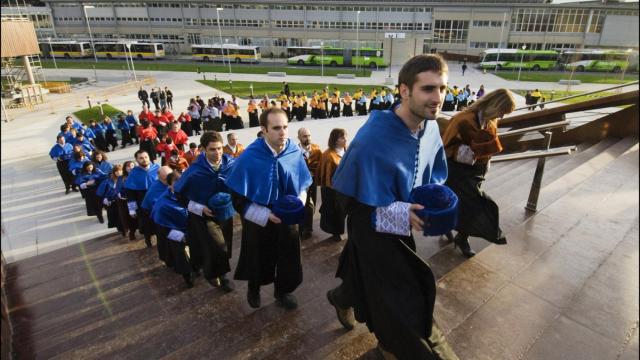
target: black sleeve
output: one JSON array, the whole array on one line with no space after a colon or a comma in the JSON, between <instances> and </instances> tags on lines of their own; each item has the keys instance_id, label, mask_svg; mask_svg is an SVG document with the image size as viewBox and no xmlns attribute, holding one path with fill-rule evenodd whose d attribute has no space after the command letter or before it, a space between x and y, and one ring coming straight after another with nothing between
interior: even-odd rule
<instances>
[{"instance_id":1,"label":"black sleeve","mask_svg":"<svg viewBox=\"0 0 640 360\"><path fill-rule=\"evenodd\" d=\"M237 212L242 215L247 206L251 205L251 201L247 198L235 192L231 192L233 206L236 211Z\"/></svg>"}]
</instances>

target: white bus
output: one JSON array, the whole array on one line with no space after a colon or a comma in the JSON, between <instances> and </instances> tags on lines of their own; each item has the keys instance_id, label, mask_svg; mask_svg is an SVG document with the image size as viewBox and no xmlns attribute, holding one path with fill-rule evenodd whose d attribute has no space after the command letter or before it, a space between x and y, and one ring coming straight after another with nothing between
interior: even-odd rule
<instances>
[{"instance_id":1,"label":"white bus","mask_svg":"<svg viewBox=\"0 0 640 360\"><path fill-rule=\"evenodd\" d=\"M637 63L638 52L619 50L589 49L591 50L567 50L562 52L561 57L561 62L567 70L573 70L581 72L586 71L619 72L628 68L630 64Z\"/></svg>"},{"instance_id":2,"label":"white bus","mask_svg":"<svg viewBox=\"0 0 640 360\"><path fill-rule=\"evenodd\" d=\"M261 59L260 48L256 46L246 46L234 44L226 44L221 47L220 45L213 44L211 45L191 45L193 60L203 61L207 62L214 61L231 61L237 63L258 63ZM222 54L224 51L224 58Z\"/></svg>"},{"instance_id":3,"label":"white bus","mask_svg":"<svg viewBox=\"0 0 640 360\"><path fill-rule=\"evenodd\" d=\"M164 47L162 43L131 42L130 55L135 58L140 59L162 59L165 55ZM97 42L94 44L97 57L110 59L117 58L125 58L129 56L126 52L126 42Z\"/></svg>"},{"instance_id":4,"label":"white bus","mask_svg":"<svg viewBox=\"0 0 640 360\"><path fill-rule=\"evenodd\" d=\"M43 55L47 57L66 58L66 59L77 58L91 57L93 53L89 42L73 41L56 41L54 42L43 42L39 43L40 49Z\"/></svg>"}]
</instances>

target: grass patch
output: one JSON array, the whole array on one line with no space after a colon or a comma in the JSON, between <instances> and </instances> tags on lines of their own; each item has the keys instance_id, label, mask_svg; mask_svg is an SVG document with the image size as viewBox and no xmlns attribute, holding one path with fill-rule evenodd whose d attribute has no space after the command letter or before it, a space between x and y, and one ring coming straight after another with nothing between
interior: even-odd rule
<instances>
[{"instance_id":1,"label":"grass patch","mask_svg":"<svg viewBox=\"0 0 640 360\"><path fill-rule=\"evenodd\" d=\"M260 82L234 81L231 85L228 81L196 80L203 84L217 89L226 93L235 95L239 97L247 97L251 95L250 85L253 85L253 90L254 96L258 99L262 98L267 93L271 99L279 94L282 89L282 82ZM342 93L347 92L352 94L359 88L363 88L368 93L374 85L331 84L333 83L323 84L295 83L289 83L290 91L297 93L303 91L307 93L307 96L310 96L314 89L320 92L325 85L329 85L330 94L336 86ZM384 85L375 85L376 89Z\"/></svg>"},{"instance_id":2,"label":"grass patch","mask_svg":"<svg viewBox=\"0 0 640 360\"><path fill-rule=\"evenodd\" d=\"M201 63L184 64L166 63L163 61L135 61L134 64L136 71L163 71L186 72L195 72L199 69L201 72L210 73L228 73L229 70L228 65ZM317 76L321 76L321 69L316 67L302 68L296 68L285 66L243 65L234 66L232 63L232 73L255 74L265 74L269 72L285 72L289 75L296 75ZM58 68L82 69L95 69L118 70L128 70L125 61L113 61L101 60L97 63L88 61L57 61ZM338 74L354 74L358 77L370 77L372 71L368 69L358 69L357 75L354 69L350 69L325 67L324 72L324 76L335 76ZM42 64L44 68L54 68L53 61L47 60L42 60Z\"/></svg>"},{"instance_id":3,"label":"grass patch","mask_svg":"<svg viewBox=\"0 0 640 360\"><path fill-rule=\"evenodd\" d=\"M558 99L569 96L577 95L585 93L584 91L557 91L553 93L553 97L551 91L544 90L540 91L542 95L546 100L544 101L550 101L553 99ZM613 92L600 92L598 93L592 94L573 98L561 101L561 103L568 104L572 104L603 97L614 95L617 93ZM527 90L514 90L512 91L524 97L526 94Z\"/></svg>"},{"instance_id":4,"label":"grass patch","mask_svg":"<svg viewBox=\"0 0 640 360\"><path fill-rule=\"evenodd\" d=\"M568 79L579 80L583 83L612 84L621 84L632 81L638 80L638 74L634 73L630 74L626 73L623 80L621 78L622 74L610 73L574 73L572 77L569 72L543 72L523 71L520 77L520 81L543 82L558 82L559 80ZM506 80L518 80L518 75L517 71L513 72L509 71L500 71L497 73L487 71Z\"/></svg>"},{"instance_id":5,"label":"grass patch","mask_svg":"<svg viewBox=\"0 0 640 360\"><path fill-rule=\"evenodd\" d=\"M95 105L91 108L88 108L74 112L73 114L84 124L88 125L91 120L95 120L99 122L105 117L103 116L108 116L112 118L120 113L124 113L122 110L115 108L108 104L103 104L102 109L105 115L101 115L100 110L100 106Z\"/></svg>"}]
</instances>

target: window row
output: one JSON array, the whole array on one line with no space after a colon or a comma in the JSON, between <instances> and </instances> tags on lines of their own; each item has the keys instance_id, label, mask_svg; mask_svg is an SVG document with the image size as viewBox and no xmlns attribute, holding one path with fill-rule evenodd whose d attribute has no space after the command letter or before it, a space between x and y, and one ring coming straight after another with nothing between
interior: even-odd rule
<instances>
[{"instance_id":1,"label":"window row","mask_svg":"<svg viewBox=\"0 0 640 360\"><path fill-rule=\"evenodd\" d=\"M617 15L638 16L638 11L616 10L593 10L593 16L588 29L590 10L586 9L542 9L523 8L515 10L512 17L511 31L534 32L587 32L597 33L601 32L606 15Z\"/></svg>"},{"instance_id":2,"label":"window row","mask_svg":"<svg viewBox=\"0 0 640 360\"><path fill-rule=\"evenodd\" d=\"M154 2L149 3L141 2L117 2L113 3L86 3L96 7L139 7L162 8L215 8L220 7L230 9L265 10L269 8L273 10L306 11L332 11L334 12L343 11L384 12L395 12L416 13L432 12L432 8L419 6L344 6L322 5L296 5L274 4L270 5L260 4L227 4L205 3L166 3L162 2L158 3ZM81 5L77 3L61 3L53 5L56 7L80 7Z\"/></svg>"},{"instance_id":3,"label":"window row","mask_svg":"<svg viewBox=\"0 0 640 360\"><path fill-rule=\"evenodd\" d=\"M466 43L468 36L469 21L453 20L435 20L435 23L433 33L433 43Z\"/></svg>"},{"instance_id":4,"label":"window row","mask_svg":"<svg viewBox=\"0 0 640 360\"><path fill-rule=\"evenodd\" d=\"M473 27L502 27L502 21L484 20L474 20L472 24Z\"/></svg>"},{"instance_id":5,"label":"window row","mask_svg":"<svg viewBox=\"0 0 640 360\"><path fill-rule=\"evenodd\" d=\"M499 47L499 43L497 42L470 42L469 44L469 48L477 48L484 49L497 48Z\"/></svg>"}]
</instances>

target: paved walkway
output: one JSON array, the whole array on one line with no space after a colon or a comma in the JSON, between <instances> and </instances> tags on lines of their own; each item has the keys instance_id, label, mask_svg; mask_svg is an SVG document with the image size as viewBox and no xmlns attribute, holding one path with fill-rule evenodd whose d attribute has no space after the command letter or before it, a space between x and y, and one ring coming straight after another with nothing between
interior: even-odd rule
<instances>
[{"instance_id":1,"label":"paved walkway","mask_svg":"<svg viewBox=\"0 0 640 360\"><path fill-rule=\"evenodd\" d=\"M66 115L86 107L86 97L90 96L93 102L101 101L123 110L133 109L137 114L141 106L134 89L114 92L108 96L95 97L96 93L117 85L128 79L127 72L108 70L97 71L99 81L92 85L79 88L71 94L51 94L49 103L36 106L33 110L22 109L10 112L13 121L2 123L1 134L2 226L2 250L8 262L39 254L109 233L105 226L93 218L85 217L84 204L77 192L65 196L55 165L47 155L55 140L55 136ZM169 86L175 94L174 103L177 113L187 104L189 99L198 95L205 98L220 92L194 81L202 77L197 74L178 72L149 72L156 80L155 86ZM297 130L301 125L311 129L314 141L324 148L330 131L334 127L345 128L352 137L366 119L362 117L318 121L292 122L290 130L291 137L295 138ZM456 65L451 65L450 83L463 85L469 83L474 89L483 83L488 91L499 87L522 88L527 84L517 85L494 76L472 69L462 78ZM388 72L375 72L370 79L343 79L331 78L331 82L382 84ZM111 161L120 163L127 159L131 159L136 148L130 147L107 154ZM94 77L93 70L66 70L46 70L57 75ZM284 78L275 78L264 75L234 74L234 80L280 81ZM290 76L284 79L290 82L324 83L328 78L297 76ZM248 144L255 138L258 129L244 129L237 132L241 143ZM541 88L553 88L556 84L534 83ZM583 90L604 87L601 85L581 85ZM524 106L524 99L518 96L518 106ZM246 109L246 100L240 100L241 109ZM397 69L393 68L392 76L397 77ZM229 74L219 74L221 79L225 79ZM53 107L52 102L65 104ZM191 141L198 142L197 137L192 137ZM67 99L61 102L56 99Z\"/></svg>"}]
</instances>

